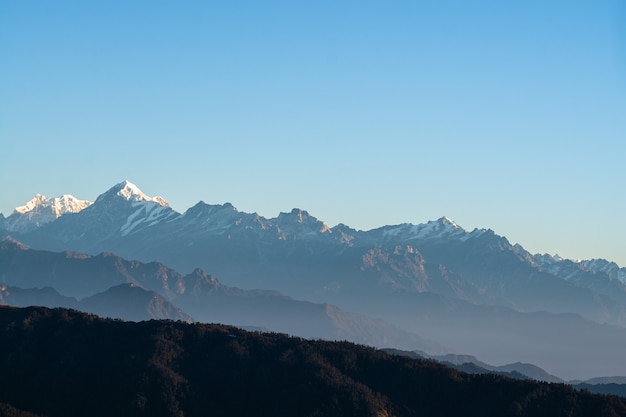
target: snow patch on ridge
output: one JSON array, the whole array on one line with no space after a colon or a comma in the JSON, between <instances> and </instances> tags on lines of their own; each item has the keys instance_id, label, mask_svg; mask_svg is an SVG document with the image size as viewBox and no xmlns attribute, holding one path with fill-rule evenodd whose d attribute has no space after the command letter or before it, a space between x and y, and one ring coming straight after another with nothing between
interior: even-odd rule
<instances>
[{"instance_id":1,"label":"snow patch on ridge","mask_svg":"<svg viewBox=\"0 0 626 417\"><path fill-rule=\"evenodd\" d=\"M169 207L167 206L155 205L148 202L135 202L132 207L138 207L128 218L125 224L120 229L122 236L126 236L138 226L142 224L147 224L148 227L156 225L162 220L167 220Z\"/></svg>"},{"instance_id":2,"label":"snow patch on ridge","mask_svg":"<svg viewBox=\"0 0 626 417\"><path fill-rule=\"evenodd\" d=\"M604 259L578 260L574 260L563 258L557 254L553 256L549 254L534 254L533 258L545 273L547 272L566 280L570 280L574 277L581 271L589 272L593 274L606 274L610 280L617 280L626 286L626 268L620 268L615 262L611 262Z\"/></svg>"},{"instance_id":3,"label":"snow patch on ridge","mask_svg":"<svg viewBox=\"0 0 626 417\"><path fill-rule=\"evenodd\" d=\"M462 239L466 239L475 234L476 231L469 233L455 222L444 216L438 220L416 225L407 223L395 226L383 227L383 237L388 238L403 238L408 240L421 239L431 239L455 237Z\"/></svg>"},{"instance_id":4,"label":"snow patch on ridge","mask_svg":"<svg viewBox=\"0 0 626 417\"><path fill-rule=\"evenodd\" d=\"M611 262L604 259L592 259L590 260L579 261L584 267L584 268L592 272L599 272L604 273L608 275L610 279L615 279L626 285L626 268L620 268L615 262Z\"/></svg>"}]
</instances>

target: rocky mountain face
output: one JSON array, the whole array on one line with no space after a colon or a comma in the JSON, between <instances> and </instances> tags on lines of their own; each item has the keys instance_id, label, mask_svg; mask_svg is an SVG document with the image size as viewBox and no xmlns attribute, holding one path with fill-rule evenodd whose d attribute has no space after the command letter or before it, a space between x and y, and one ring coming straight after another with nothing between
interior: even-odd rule
<instances>
[{"instance_id":1,"label":"rocky mountain face","mask_svg":"<svg viewBox=\"0 0 626 417\"><path fill-rule=\"evenodd\" d=\"M466 230L446 217L420 225L409 224L391 225L368 231L357 231L346 225L329 226L303 210L295 209L272 218L240 212L230 204L212 205L200 202L182 214L175 211L160 197L149 198L131 183L122 182L104 193L92 204L76 213L65 214L55 220L24 231L11 231L6 228L2 233L35 249L54 251L74 251L105 259L108 252L149 265L155 260L181 273L167 280L167 289L140 285L171 297L185 277L197 268L211 272L230 287L271 290L320 305L330 303L354 312L383 319L407 331L436 339L446 345L475 347L474 355L497 354L498 350L485 347L484 340L499 340L499 344L522 354L535 349L523 349L519 334L532 339L536 346L546 347L545 340L558 342L560 332L590 321L597 325L626 326L626 289L624 268L603 260L575 262L549 256L533 255L491 230ZM577 340L573 329L561 341L586 346L586 340ZM536 357L528 354L524 357L510 357L509 361L537 362ZM533 325L541 314L550 314L546 324ZM68 285L68 291L80 292L82 281ZM130 282L121 273L116 283ZM610 332L597 330L597 337L605 337Z\"/></svg>"}]
</instances>

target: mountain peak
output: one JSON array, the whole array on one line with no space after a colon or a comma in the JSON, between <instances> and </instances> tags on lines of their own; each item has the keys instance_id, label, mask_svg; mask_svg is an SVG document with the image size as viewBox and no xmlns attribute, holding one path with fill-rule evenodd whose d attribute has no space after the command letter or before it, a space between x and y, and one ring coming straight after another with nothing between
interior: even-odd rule
<instances>
[{"instance_id":1,"label":"mountain peak","mask_svg":"<svg viewBox=\"0 0 626 417\"><path fill-rule=\"evenodd\" d=\"M309 213L305 210L304 210L297 208L293 208L290 213L290 214L298 217L298 221L301 223L303 220L304 219L311 217Z\"/></svg>"},{"instance_id":2,"label":"mountain peak","mask_svg":"<svg viewBox=\"0 0 626 417\"><path fill-rule=\"evenodd\" d=\"M456 229L463 230L465 230L463 228L459 226L456 222L449 218L445 216L443 216L437 220L437 222L443 225L450 226Z\"/></svg>"},{"instance_id":3,"label":"mountain peak","mask_svg":"<svg viewBox=\"0 0 626 417\"><path fill-rule=\"evenodd\" d=\"M291 222L295 220L298 224L309 219L316 221L317 219L313 217L305 210L297 208L293 208L289 213L284 212L280 212L277 218L279 220L284 221L286 220Z\"/></svg>"},{"instance_id":4,"label":"mountain peak","mask_svg":"<svg viewBox=\"0 0 626 417\"><path fill-rule=\"evenodd\" d=\"M467 233L464 229L455 222L447 217L443 216L435 221L428 221L426 224L418 225L420 235L425 237L427 236L431 237L449 235L453 234L455 235L460 233L464 234Z\"/></svg>"},{"instance_id":5,"label":"mountain peak","mask_svg":"<svg viewBox=\"0 0 626 417\"><path fill-rule=\"evenodd\" d=\"M92 201L80 200L68 194L53 198L48 198L41 194L36 194L35 197L22 206L16 207L13 212L7 219L7 229L11 231L27 232L37 228L53 221L67 213L77 213L92 204Z\"/></svg>"},{"instance_id":6,"label":"mountain peak","mask_svg":"<svg viewBox=\"0 0 626 417\"><path fill-rule=\"evenodd\" d=\"M204 218L209 217L213 217L217 215L224 216L232 216L233 213L238 213L238 209L230 203L225 203L221 205L214 205L208 204L201 200L193 206L186 210L184 214L187 218L195 218L199 217Z\"/></svg>"},{"instance_id":7,"label":"mountain peak","mask_svg":"<svg viewBox=\"0 0 626 417\"><path fill-rule=\"evenodd\" d=\"M68 212L75 213L92 204L90 201L77 199L71 195L67 194L57 197L51 199L41 194L36 194L35 197L28 202L24 206L16 207L14 210L14 214L24 214L34 212L47 211L52 213L57 218Z\"/></svg>"},{"instance_id":8,"label":"mountain peak","mask_svg":"<svg viewBox=\"0 0 626 417\"><path fill-rule=\"evenodd\" d=\"M311 232L315 231L316 232L326 233L327 232L332 233L332 231L326 224L315 217L310 215L307 211L297 208L293 208L289 213L281 212L275 220L281 229L295 226L300 229L304 228Z\"/></svg>"},{"instance_id":9,"label":"mountain peak","mask_svg":"<svg viewBox=\"0 0 626 417\"><path fill-rule=\"evenodd\" d=\"M34 198L27 202L25 205L14 208L14 213L23 214L33 210L39 206L50 200L42 194L36 194Z\"/></svg>"},{"instance_id":10,"label":"mountain peak","mask_svg":"<svg viewBox=\"0 0 626 417\"><path fill-rule=\"evenodd\" d=\"M139 202L140 201L153 202L165 207L169 207L169 205L161 196L150 197L145 194L134 184L127 180L124 181L115 185L99 197L96 201L106 198L110 198L114 196L120 197L127 201Z\"/></svg>"},{"instance_id":11,"label":"mountain peak","mask_svg":"<svg viewBox=\"0 0 626 417\"><path fill-rule=\"evenodd\" d=\"M424 224L417 225L406 223L394 226L385 226L381 229L387 238L397 238L402 236L406 239L425 239L429 240L454 237L464 239L469 236L468 232L452 220L444 216L436 220L431 220Z\"/></svg>"},{"instance_id":12,"label":"mountain peak","mask_svg":"<svg viewBox=\"0 0 626 417\"><path fill-rule=\"evenodd\" d=\"M136 185L125 179L122 183L116 184L113 188L117 189L117 195L122 196L129 200L133 196L140 196L144 197L145 195Z\"/></svg>"}]
</instances>

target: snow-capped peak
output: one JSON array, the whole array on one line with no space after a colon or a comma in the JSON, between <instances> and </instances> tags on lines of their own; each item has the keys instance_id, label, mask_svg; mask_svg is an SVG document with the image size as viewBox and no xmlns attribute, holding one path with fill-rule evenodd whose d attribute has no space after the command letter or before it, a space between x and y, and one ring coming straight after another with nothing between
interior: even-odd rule
<instances>
[{"instance_id":1,"label":"snow-capped peak","mask_svg":"<svg viewBox=\"0 0 626 417\"><path fill-rule=\"evenodd\" d=\"M427 237L431 238L448 236L455 235L459 233L464 234L467 232L455 222L444 216L439 219L435 221L430 221L422 225L418 225L419 230L418 237Z\"/></svg>"},{"instance_id":2,"label":"snow-capped peak","mask_svg":"<svg viewBox=\"0 0 626 417\"><path fill-rule=\"evenodd\" d=\"M134 184L126 180L116 186L119 188L117 195L123 196L127 199L131 199L134 195L135 196L145 197L145 194Z\"/></svg>"},{"instance_id":3,"label":"snow-capped peak","mask_svg":"<svg viewBox=\"0 0 626 417\"><path fill-rule=\"evenodd\" d=\"M124 200L138 202L143 201L156 203L164 207L169 207L169 205L162 197L158 196L154 197L150 197L145 194L134 184L127 180L115 185L111 189L97 199L101 199L104 195L105 196L113 194L117 196L122 197Z\"/></svg>"},{"instance_id":4,"label":"snow-capped peak","mask_svg":"<svg viewBox=\"0 0 626 417\"><path fill-rule=\"evenodd\" d=\"M23 214L29 212L42 205L49 200L49 199L41 194L36 194L34 198L27 202L25 205L14 208L14 213Z\"/></svg>"},{"instance_id":5,"label":"snow-capped peak","mask_svg":"<svg viewBox=\"0 0 626 417\"><path fill-rule=\"evenodd\" d=\"M53 221L67 213L77 213L93 203L90 201L77 199L71 195L65 195L51 199L38 193L36 196L24 205L15 208L13 213L6 220L7 229L11 231L24 232L32 230L45 224Z\"/></svg>"},{"instance_id":6,"label":"snow-capped peak","mask_svg":"<svg viewBox=\"0 0 626 417\"><path fill-rule=\"evenodd\" d=\"M36 212L45 212L53 214L55 219L66 213L76 213L92 204L90 201L77 199L71 195L64 195L50 199L40 194L35 194L37 195L23 206L16 207L13 214L23 215L29 213L33 214Z\"/></svg>"},{"instance_id":7,"label":"snow-capped peak","mask_svg":"<svg viewBox=\"0 0 626 417\"><path fill-rule=\"evenodd\" d=\"M454 229L458 229L462 231L466 231L454 221L451 219L445 216L444 216L437 220L437 222L443 225L450 226L454 228Z\"/></svg>"}]
</instances>

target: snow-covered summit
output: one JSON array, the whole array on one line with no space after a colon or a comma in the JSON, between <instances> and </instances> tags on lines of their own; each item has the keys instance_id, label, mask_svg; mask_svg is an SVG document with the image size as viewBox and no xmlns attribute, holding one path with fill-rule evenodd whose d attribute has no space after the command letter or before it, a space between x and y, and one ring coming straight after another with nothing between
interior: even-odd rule
<instances>
[{"instance_id":1,"label":"snow-covered summit","mask_svg":"<svg viewBox=\"0 0 626 417\"><path fill-rule=\"evenodd\" d=\"M458 225L455 221L445 216L444 216L439 219L435 222L441 223L440 224L448 226L465 231L462 227Z\"/></svg>"},{"instance_id":2,"label":"snow-covered summit","mask_svg":"<svg viewBox=\"0 0 626 417\"><path fill-rule=\"evenodd\" d=\"M169 204L161 196L150 197L145 194L134 184L127 180L124 181L116 185L97 198L96 202L115 197L120 197L126 201L137 202L153 202L165 207L169 207Z\"/></svg>"},{"instance_id":3,"label":"snow-covered summit","mask_svg":"<svg viewBox=\"0 0 626 417\"><path fill-rule=\"evenodd\" d=\"M466 235L468 232L454 221L445 216L444 216L434 221L429 221L425 224L417 225L415 231L415 238L428 239L450 237L454 236L459 237Z\"/></svg>"},{"instance_id":4,"label":"snow-covered summit","mask_svg":"<svg viewBox=\"0 0 626 417\"><path fill-rule=\"evenodd\" d=\"M452 234L463 233L463 234L468 232L460 226L454 221L445 216L444 216L434 221L430 221L423 225L421 230L422 234L448 235Z\"/></svg>"},{"instance_id":5,"label":"snow-covered summit","mask_svg":"<svg viewBox=\"0 0 626 417\"><path fill-rule=\"evenodd\" d=\"M65 214L70 213L78 213L93 203L87 200L80 200L68 194L53 198L49 198L40 194L36 194L36 196L24 205L15 208L13 212L6 220L7 229L11 231L24 232L32 230L55 220Z\"/></svg>"},{"instance_id":6,"label":"snow-covered summit","mask_svg":"<svg viewBox=\"0 0 626 417\"><path fill-rule=\"evenodd\" d=\"M26 212L33 211L37 207L46 203L49 199L41 194L36 194L34 198L29 201L23 206L16 207L14 210L14 213L21 214L28 213Z\"/></svg>"},{"instance_id":7,"label":"snow-covered summit","mask_svg":"<svg viewBox=\"0 0 626 417\"><path fill-rule=\"evenodd\" d=\"M14 210L14 214L20 214L49 212L57 218L66 213L76 213L92 204L92 202L85 200L80 200L68 194L50 199L45 196L40 194L35 194L37 195L23 206L17 207Z\"/></svg>"}]
</instances>

